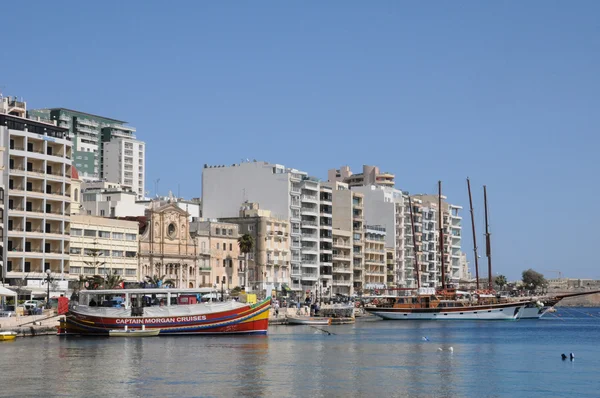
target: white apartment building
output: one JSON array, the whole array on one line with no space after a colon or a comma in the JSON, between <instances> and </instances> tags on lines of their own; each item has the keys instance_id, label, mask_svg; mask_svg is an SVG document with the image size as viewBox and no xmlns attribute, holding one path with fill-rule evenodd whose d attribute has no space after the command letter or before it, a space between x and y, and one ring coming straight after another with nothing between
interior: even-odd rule
<instances>
[{"instance_id":1,"label":"white apartment building","mask_svg":"<svg viewBox=\"0 0 600 398\"><path fill-rule=\"evenodd\" d=\"M439 247L440 242L439 209L438 195L415 195L414 197L419 200L421 208L422 222L421 226L422 230L421 243L422 252L421 261L421 285L434 287L440 286L442 281L441 259ZM442 196L442 217L444 236L444 269L447 283L458 283L462 276L461 257L461 223L462 217L458 214L462 207L447 203L444 196Z\"/></svg>"},{"instance_id":2,"label":"white apartment building","mask_svg":"<svg viewBox=\"0 0 600 398\"><path fill-rule=\"evenodd\" d=\"M320 186L319 201L320 210L319 235L319 253L320 266L319 271L320 275L319 284L319 299L323 297L330 296L332 290L333 268L333 262L332 258L333 250L333 235L332 231L333 227L333 195L331 187L323 184Z\"/></svg>"},{"instance_id":3,"label":"white apartment building","mask_svg":"<svg viewBox=\"0 0 600 398\"><path fill-rule=\"evenodd\" d=\"M122 188L121 184L103 181L93 181L91 182L83 182L81 185L80 203L81 209L80 214L104 217L129 217L144 216L148 203L140 203L136 202L136 193L127 188Z\"/></svg>"},{"instance_id":4,"label":"white apartment building","mask_svg":"<svg viewBox=\"0 0 600 398\"><path fill-rule=\"evenodd\" d=\"M386 287L386 252L385 248L386 234L386 229L381 226L367 225L365 228L364 248L365 258L365 289L382 289Z\"/></svg>"},{"instance_id":5,"label":"white apartment building","mask_svg":"<svg viewBox=\"0 0 600 398\"><path fill-rule=\"evenodd\" d=\"M136 139L134 133L136 129L124 126L112 126L103 128L102 159L102 173L101 178L107 181L118 183L134 192L139 200L145 198L145 143Z\"/></svg>"},{"instance_id":6,"label":"white apartment building","mask_svg":"<svg viewBox=\"0 0 600 398\"><path fill-rule=\"evenodd\" d=\"M76 279L81 275L87 276L116 274L122 277L124 281L133 282L141 281L143 277L138 271L139 226L137 222L82 215L73 215L71 219L70 268L70 278Z\"/></svg>"},{"instance_id":7,"label":"white apartment building","mask_svg":"<svg viewBox=\"0 0 600 398\"><path fill-rule=\"evenodd\" d=\"M56 125L25 118L26 104L9 98L2 98L0 110L0 167L3 171L0 181L0 205L2 241L2 264L3 276L11 282L24 279L42 281L46 276L45 270L50 270L55 279L65 279L69 271L69 242L71 191L71 168L72 144L68 137L67 130Z\"/></svg>"},{"instance_id":8,"label":"white apartment building","mask_svg":"<svg viewBox=\"0 0 600 398\"><path fill-rule=\"evenodd\" d=\"M405 195L398 189L382 186L371 185L369 186L357 186L352 188L352 191L361 193L364 197L364 215L365 223L372 225L377 225L383 227L385 231L385 248L393 249L395 253L394 258L395 264L392 270L394 275L393 280L393 285L404 287L414 287L414 280L411 280L412 274L410 256L412 245L412 241L409 242L410 246L407 249L406 245L408 238L412 239L412 235L405 227L405 211L408 206L405 203ZM410 259L407 261L406 256Z\"/></svg>"},{"instance_id":9,"label":"white apartment building","mask_svg":"<svg viewBox=\"0 0 600 398\"><path fill-rule=\"evenodd\" d=\"M319 278L319 196L320 184L317 179L310 177L306 173L280 165L263 162L254 161L224 166L204 166L202 178L202 215L206 218L224 218L237 216L240 204L246 202L259 203L261 208L270 210L274 217L289 220L291 240L291 289L302 294L315 294Z\"/></svg>"}]
</instances>

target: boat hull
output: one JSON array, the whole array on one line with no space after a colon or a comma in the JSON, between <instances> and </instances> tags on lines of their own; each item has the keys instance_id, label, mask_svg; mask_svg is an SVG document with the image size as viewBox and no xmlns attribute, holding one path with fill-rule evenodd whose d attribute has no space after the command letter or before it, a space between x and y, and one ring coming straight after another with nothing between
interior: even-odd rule
<instances>
[{"instance_id":1,"label":"boat hull","mask_svg":"<svg viewBox=\"0 0 600 398\"><path fill-rule=\"evenodd\" d=\"M143 324L146 330L159 330L159 335L208 335L231 334L266 334L268 329L268 320L270 305L270 299L254 305L247 305L225 311L198 314L190 313L186 316L142 317L111 317L90 315L89 311L83 314L74 309L70 310L61 326L61 334L72 335L88 335L107 336L111 330L125 330L125 326L132 328L141 328Z\"/></svg>"},{"instance_id":2,"label":"boat hull","mask_svg":"<svg viewBox=\"0 0 600 398\"><path fill-rule=\"evenodd\" d=\"M0 341L11 341L16 339L16 333L12 332L3 332L1 333L0 334Z\"/></svg>"},{"instance_id":3,"label":"boat hull","mask_svg":"<svg viewBox=\"0 0 600 398\"><path fill-rule=\"evenodd\" d=\"M287 319L287 323L291 325L310 325L315 326L319 325L326 326L331 324L331 318L306 318L292 317L288 317Z\"/></svg>"},{"instance_id":4,"label":"boat hull","mask_svg":"<svg viewBox=\"0 0 600 398\"><path fill-rule=\"evenodd\" d=\"M130 329L126 331L120 329L118 330L113 330L109 331L109 337L146 337L158 336L161 330L132 330Z\"/></svg>"},{"instance_id":5,"label":"boat hull","mask_svg":"<svg viewBox=\"0 0 600 398\"><path fill-rule=\"evenodd\" d=\"M515 321L519 319L525 304L522 303L518 304L505 304L485 306L479 306L460 308L456 307L452 308L425 308L421 309L401 308L366 308L367 311L384 319L389 320L504 320Z\"/></svg>"}]
</instances>

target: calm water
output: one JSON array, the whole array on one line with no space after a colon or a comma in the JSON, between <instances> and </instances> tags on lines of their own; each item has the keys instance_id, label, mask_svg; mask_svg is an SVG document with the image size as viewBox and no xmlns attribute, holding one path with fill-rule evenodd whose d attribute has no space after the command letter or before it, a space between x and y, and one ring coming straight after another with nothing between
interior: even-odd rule
<instances>
[{"instance_id":1,"label":"calm water","mask_svg":"<svg viewBox=\"0 0 600 398\"><path fill-rule=\"evenodd\" d=\"M54 336L18 339L14 342L0 343L0 396L101 396L124 397L172 396L256 397L260 396L345 397L381 396L404 397L492 397L500 396L539 397L571 396L576 397L598 397L600 385L600 309L569 309L560 311L561 317L552 316L538 321L502 322L424 322L364 321L351 325L327 327L337 335L327 335L310 327L271 327L269 336L240 337L165 337L142 339L77 338L61 339ZM560 360L560 353L576 354L575 362ZM453 354L445 349L453 346Z\"/></svg>"}]
</instances>

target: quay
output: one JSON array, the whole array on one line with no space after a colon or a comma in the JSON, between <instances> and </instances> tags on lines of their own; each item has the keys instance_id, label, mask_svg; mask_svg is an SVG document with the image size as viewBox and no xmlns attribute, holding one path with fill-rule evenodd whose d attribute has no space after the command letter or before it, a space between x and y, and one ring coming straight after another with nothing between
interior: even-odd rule
<instances>
[{"instance_id":1,"label":"quay","mask_svg":"<svg viewBox=\"0 0 600 398\"><path fill-rule=\"evenodd\" d=\"M59 320L62 316L57 315L54 311L50 312L46 312L42 315L35 315L11 317L4 317L0 318L0 331L9 331L16 332L18 337L32 337L42 335L56 335L59 324Z\"/></svg>"}]
</instances>

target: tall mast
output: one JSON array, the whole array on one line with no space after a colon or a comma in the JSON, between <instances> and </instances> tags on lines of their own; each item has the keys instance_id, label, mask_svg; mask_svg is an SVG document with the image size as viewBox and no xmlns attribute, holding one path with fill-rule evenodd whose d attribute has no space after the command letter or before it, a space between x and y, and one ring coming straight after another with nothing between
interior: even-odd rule
<instances>
[{"instance_id":1,"label":"tall mast","mask_svg":"<svg viewBox=\"0 0 600 398\"><path fill-rule=\"evenodd\" d=\"M410 195L409 198L409 202L410 212L411 222L412 238L413 242L414 260L415 267L416 271L417 283L417 287L420 288L420 280L419 267L417 251L417 250L414 221L413 212L412 201Z\"/></svg>"},{"instance_id":2,"label":"tall mast","mask_svg":"<svg viewBox=\"0 0 600 398\"><path fill-rule=\"evenodd\" d=\"M488 220L487 197L486 187L484 184L483 188L484 192L484 198L485 220L486 250L486 254L488 261L488 270L489 286L489 290L493 290L492 268L491 255L491 249L490 234L488 228L489 227Z\"/></svg>"},{"instance_id":3,"label":"tall mast","mask_svg":"<svg viewBox=\"0 0 600 398\"><path fill-rule=\"evenodd\" d=\"M443 223L442 208L441 204L442 202L441 198L442 194L442 185L441 181L438 181L438 210L440 241L441 266L442 289L445 289L445 274L444 251L444 244Z\"/></svg>"},{"instance_id":4,"label":"tall mast","mask_svg":"<svg viewBox=\"0 0 600 398\"><path fill-rule=\"evenodd\" d=\"M470 208L471 218L472 230L473 242L473 246L475 262L476 284L476 289L479 290L479 279L478 262L478 258L475 227L474 215L471 192L470 181L468 177L467 180L468 189Z\"/></svg>"}]
</instances>

